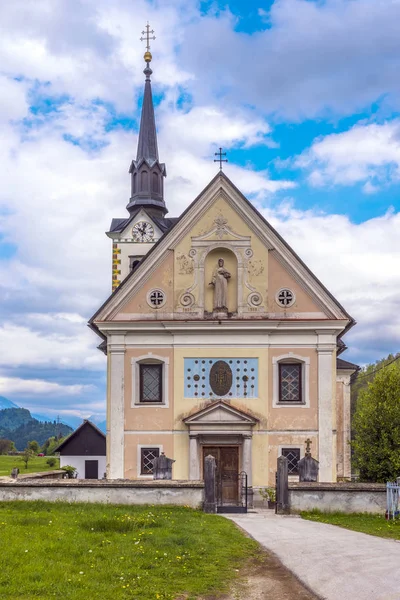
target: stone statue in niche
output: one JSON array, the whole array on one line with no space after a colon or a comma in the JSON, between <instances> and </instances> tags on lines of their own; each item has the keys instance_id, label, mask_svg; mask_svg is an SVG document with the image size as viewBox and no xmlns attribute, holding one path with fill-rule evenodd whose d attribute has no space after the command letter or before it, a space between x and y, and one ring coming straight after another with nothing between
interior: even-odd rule
<instances>
[{"instance_id":1,"label":"stone statue in niche","mask_svg":"<svg viewBox=\"0 0 400 600\"><path fill-rule=\"evenodd\" d=\"M227 299L228 281L231 277L231 274L225 269L224 265L224 261L221 257L218 261L217 266L213 274L212 280L209 285L214 285L214 295L213 308L215 311L222 310L227 310Z\"/></svg>"}]
</instances>

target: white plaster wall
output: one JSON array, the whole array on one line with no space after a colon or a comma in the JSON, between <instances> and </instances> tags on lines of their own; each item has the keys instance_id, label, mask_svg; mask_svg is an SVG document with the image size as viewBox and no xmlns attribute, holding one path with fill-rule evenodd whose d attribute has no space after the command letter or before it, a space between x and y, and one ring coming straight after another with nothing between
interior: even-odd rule
<instances>
[{"instance_id":1,"label":"white plaster wall","mask_svg":"<svg viewBox=\"0 0 400 600\"><path fill-rule=\"evenodd\" d=\"M75 467L77 470L77 479L85 479L85 460L98 460L98 473L99 479L102 479L106 470L106 456L60 456L60 468L69 465Z\"/></svg>"},{"instance_id":2,"label":"white plaster wall","mask_svg":"<svg viewBox=\"0 0 400 600\"><path fill-rule=\"evenodd\" d=\"M140 505L147 504L188 506L194 508L201 508L203 502L204 482L189 482L194 485L180 485L173 481L170 485L158 485L151 482L143 482L130 485L114 485L107 482L91 480L80 481L76 480L55 480L51 482L26 482L0 483L0 501L29 500L76 502L88 502L95 503Z\"/></svg>"},{"instance_id":3,"label":"white plaster wall","mask_svg":"<svg viewBox=\"0 0 400 600\"><path fill-rule=\"evenodd\" d=\"M384 515L386 510L386 490L339 490L313 490L289 489L289 498L290 510L294 512L307 511L315 509L325 512L361 513L372 513Z\"/></svg>"}]
</instances>

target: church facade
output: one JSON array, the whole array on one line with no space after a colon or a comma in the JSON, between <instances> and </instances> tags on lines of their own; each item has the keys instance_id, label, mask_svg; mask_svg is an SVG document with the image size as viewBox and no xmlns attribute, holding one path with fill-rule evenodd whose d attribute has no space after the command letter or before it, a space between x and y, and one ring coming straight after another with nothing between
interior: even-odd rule
<instances>
[{"instance_id":1,"label":"church facade","mask_svg":"<svg viewBox=\"0 0 400 600\"><path fill-rule=\"evenodd\" d=\"M255 489L274 484L277 457L282 454L288 457L290 474L296 478L297 461L304 455L306 440L311 440L311 452L320 463L319 480L328 482L350 477L350 377L358 367L337 357L346 348L341 338L355 321L221 170L179 218L168 218L164 194L165 164L159 162L150 77L151 53L146 52L145 87L137 155L130 165L131 191L127 217L114 219L107 235L111 238L113 261L112 294L92 318L89 324L103 340L101 346L107 355L107 477L140 479L151 477L153 460L163 452L173 460L173 479L202 479L204 456L214 454L220 473L246 471L249 484Z\"/></svg>"}]
</instances>

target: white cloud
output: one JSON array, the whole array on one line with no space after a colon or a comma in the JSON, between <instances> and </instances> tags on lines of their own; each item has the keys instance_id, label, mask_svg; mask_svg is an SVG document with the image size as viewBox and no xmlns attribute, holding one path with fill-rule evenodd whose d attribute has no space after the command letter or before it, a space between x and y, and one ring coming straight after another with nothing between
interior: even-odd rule
<instances>
[{"instance_id":1,"label":"white cloud","mask_svg":"<svg viewBox=\"0 0 400 600\"><path fill-rule=\"evenodd\" d=\"M85 326L83 317L75 315L38 315L24 314L22 320L30 326L7 322L0 329L0 363L3 368L10 367L49 367L72 370L81 369L98 370L102 371L105 367L105 357L96 348L96 340L94 334Z\"/></svg>"},{"instance_id":2,"label":"white cloud","mask_svg":"<svg viewBox=\"0 0 400 600\"><path fill-rule=\"evenodd\" d=\"M93 386L89 385L63 385L46 381L33 379L33 380L14 378L0 377L0 393L11 396L15 395L22 396L43 395L54 396L76 396L93 389Z\"/></svg>"},{"instance_id":3,"label":"white cloud","mask_svg":"<svg viewBox=\"0 0 400 600\"><path fill-rule=\"evenodd\" d=\"M342 133L332 134L316 140L309 149L302 154L296 161L296 166L309 170L309 180L311 184L317 187L330 184L351 185L365 182L363 190L367 193L376 193L379 184L398 182L400 178L400 119L394 119L381 124L372 123L368 124L361 123Z\"/></svg>"},{"instance_id":4,"label":"white cloud","mask_svg":"<svg viewBox=\"0 0 400 600\"><path fill-rule=\"evenodd\" d=\"M321 281L356 320L358 324L343 339L349 346L353 360L362 363L374 360L396 350L400 345L400 300L398 292L400 288L400 246L398 240L400 228L400 213L389 212L384 216L371 219L359 224L352 223L345 215L331 215L317 214L311 211L304 212L291 209L286 205L283 211L263 210L264 215L292 247Z\"/></svg>"},{"instance_id":5,"label":"white cloud","mask_svg":"<svg viewBox=\"0 0 400 600\"><path fill-rule=\"evenodd\" d=\"M211 95L218 94L224 103L249 103L268 113L273 112L295 120L318 115L350 114L367 106L387 94L387 99L398 107L400 103L400 82L398 76L400 68L400 51L398 41L398 23L400 19L400 3L395 0L380 2L373 0L326 0L322 2L312 2L308 0L275 0L267 14L261 13L268 27L251 35L235 31L236 19L227 11L221 13L218 18L209 14L195 20L185 30L185 41L182 47L182 63L184 68L197 74L196 95L204 101Z\"/></svg>"}]
</instances>

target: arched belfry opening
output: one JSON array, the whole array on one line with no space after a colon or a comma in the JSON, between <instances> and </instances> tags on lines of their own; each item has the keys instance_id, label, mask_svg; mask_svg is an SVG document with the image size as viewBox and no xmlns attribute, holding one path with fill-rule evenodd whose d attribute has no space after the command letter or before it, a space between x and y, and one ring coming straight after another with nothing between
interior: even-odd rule
<instances>
[{"instance_id":1,"label":"arched belfry opening","mask_svg":"<svg viewBox=\"0 0 400 600\"><path fill-rule=\"evenodd\" d=\"M207 255L205 261L205 273L204 282L205 286L204 297L205 301L204 308L207 313L219 312L236 313L238 308L238 262L234 252L227 248L222 247L211 250Z\"/></svg>"}]
</instances>

